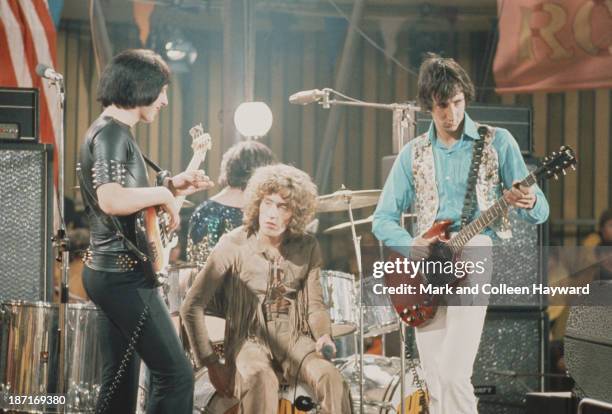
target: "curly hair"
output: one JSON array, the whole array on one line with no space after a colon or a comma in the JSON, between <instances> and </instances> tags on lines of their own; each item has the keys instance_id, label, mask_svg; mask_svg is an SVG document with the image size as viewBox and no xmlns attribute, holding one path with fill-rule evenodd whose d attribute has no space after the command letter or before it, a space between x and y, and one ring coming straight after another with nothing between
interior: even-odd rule
<instances>
[{"instance_id":1,"label":"curly hair","mask_svg":"<svg viewBox=\"0 0 612 414\"><path fill-rule=\"evenodd\" d=\"M148 106L156 100L164 86L170 83L170 71L167 65L161 57L150 49L128 49L113 57L110 63L104 68L99 81L97 91L97 100L105 107L113 104L124 109L130 109L141 106Z\"/></svg>"},{"instance_id":2,"label":"curly hair","mask_svg":"<svg viewBox=\"0 0 612 414\"><path fill-rule=\"evenodd\" d=\"M420 106L425 110L432 111L434 98L438 102L446 102L460 92L464 92L466 104L472 101L475 96L475 89L473 84L466 71L452 58L445 58L433 53L428 53L426 58L423 62L420 67L418 78L418 91L417 98Z\"/></svg>"},{"instance_id":3,"label":"curly hair","mask_svg":"<svg viewBox=\"0 0 612 414\"><path fill-rule=\"evenodd\" d=\"M253 234L259 230L259 221L260 205L264 197L271 194L278 194L285 199L292 214L287 230L290 236L304 234L306 226L313 219L317 203L317 188L308 174L294 167L284 164L277 164L258 168L248 182L245 192L246 203L243 222L249 234Z\"/></svg>"},{"instance_id":4,"label":"curly hair","mask_svg":"<svg viewBox=\"0 0 612 414\"><path fill-rule=\"evenodd\" d=\"M246 140L238 143L229 148L223 155L221 163L219 181L220 185L240 188L244 190L250 177L255 169L259 167L276 163L276 158L270 149L264 144L254 140Z\"/></svg>"}]
</instances>

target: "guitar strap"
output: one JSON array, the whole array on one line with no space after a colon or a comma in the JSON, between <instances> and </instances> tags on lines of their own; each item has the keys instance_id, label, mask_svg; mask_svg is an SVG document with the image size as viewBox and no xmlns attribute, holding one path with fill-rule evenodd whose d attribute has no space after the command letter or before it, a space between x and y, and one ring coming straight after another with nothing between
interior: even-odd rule
<instances>
[{"instance_id":1,"label":"guitar strap","mask_svg":"<svg viewBox=\"0 0 612 414\"><path fill-rule=\"evenodd\" d=\"M92 201L92 206L96 209L97 213L107 218L114 228L117 236L123 241L125 246L140 260L143 265L145 273L152 276L154 280L158 283L157 279L154 275L155 273L153 270L149 256L140 249L124 234L120 223L117 217L104 213L100 207L96 197L95 197L90 188L86 185L81 169L77 167L77 175L81 181L83 190L86 192ZM161 182L163 182L163 177L171 175L168 171L161 169L156 163L149 159L146 155L142 154L143 157L146 162L155 172L164 176L161 178ZM160 177L158 177L158 185L160 183ZM139 216L137 220L141 219Z\"/></svg>"},{"instance_id":2,"label":"guitar strap","mask_svg":"<svg viewBox=\"0 0 612 414\"><path fill-rule=\"evenodd\" d=\"M104 213L100 207L97 199L87 185L82 185L82 189L86 192L92 201L92 205L96 210L97 213L107 218L115 229L116 233L124 242L127 248L135 254L141 261L146 262L149 260L148 256L139 249L124 235L119 221L116 216L114 216ZM77 174L81 181L81 183L85 184L84 178L80 169L77 169Z\"/></svg>"},{"instance_id":3,"label":"guitar strap","mask_svg":"<svg viewBox=\"0 0 612 414\"><path fill-rule=\"evenodd\" d=\"M488 128L485 126L480 126L477 131L481 139L474 142L471 165L470 166L467 181L467 187L462 212L460 229L466 226L474 211L475 203L474 204L476 189L476 185L478 177L478 172L481 164L484 145L485 143L485 137L488 132Z\"/></svg>"}]
</instances>

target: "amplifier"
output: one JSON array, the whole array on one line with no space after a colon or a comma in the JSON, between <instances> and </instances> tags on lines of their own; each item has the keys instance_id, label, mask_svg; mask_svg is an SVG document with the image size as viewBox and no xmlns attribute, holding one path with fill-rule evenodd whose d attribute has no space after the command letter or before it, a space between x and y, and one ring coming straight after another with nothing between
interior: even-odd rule
<instances>
[{"instance_id":1,"label":"amplifier","mask_svg":"<svg viewBox=\"0 0 612 414\"><path fill-rule=\"evenodd\" d=\"M38 142L39 136L39 121L38 114L39 94L37 89L29 88L14 88L0 87L0 140Z\"/></svg>"}]
</instances>

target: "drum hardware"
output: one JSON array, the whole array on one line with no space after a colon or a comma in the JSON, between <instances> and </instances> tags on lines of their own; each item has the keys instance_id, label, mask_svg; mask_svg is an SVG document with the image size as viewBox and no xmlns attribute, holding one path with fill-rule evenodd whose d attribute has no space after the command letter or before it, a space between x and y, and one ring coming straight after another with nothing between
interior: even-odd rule
<instances>
[{"instance_id":1,"label":"drum hardware","mask_svg":"<svg viewBox=\"0 0 612 414\"><path fill-rule=\"evenodd\" d=\"M346 230L350 228L351 224L350 222L345 222L332 226L328 228L323 231L324 234L330 234L339 232L343 230ZM370 224L373 222L373 215L371 215L366 218L357 220L355 220L355 225ZM416 214L408 213L403 213L403 219L416 217Z\"/></svg>"},{"instance_id":2,"label":"drum hardware","mask_svg":"<svg viewBox=\"0 0 612 414\"><path fill-rule=\"evenodd\" d=\"M319 196L318 199L317 213L338 212L347 211L349 208L356 209L375 206L377 204L381 191L377 189L371 190L364 190L354 191L347 189L343 184L340 190L328 195Z\"/></svg>"},{"instance_id":3,"label":"drum hardware","mask_svg":"<svg viewBox=\"0 0 612 414\"><path fill-rule=\"evenodd\" d=\"M363 275L361 251L361 236L357 236L355 228L355 222L353 214L353 208L361 208L376 205L381 192L380 190L371 190L355 191L347 190L343 184L340 190L332 194L319 197L319 203L318 212L325 212L348 211L352 239L357 263L359 282L362 283L363 279ZM364 380L363 374L364 340L364 317L362 297L363 289L359 289L357 297L358 303L358 319L359 333L357 350L359 350L359 354L355 354L356 364L358 357L359 375L359 382L358 380L359 389L360 413L363 414Z\"/></svg>"},{"instance_id":4,"label":"drum hardware","mask_svg":"<svg viewBox=\"0 0 612 414\"><path fill-rule=\"evenodd\" d=\"M353 402L354 409L369 414L378 414L394 412L400 413L401 398L404 397L405 413L416 413L421 412L422 405L420 399L420 392L415 383L414 373L410 371L401 371L400 357L386 357L367 354L364 358L364 396L363 403ZM353 391L358 387L359 367L353 357L335 359L334 362ZM401 391L402 377L407 385L403 397ZM418 370L418 360L413 360Z\"/></svg>"},{"instance_id":5,"label":"drum hardware","mask_svg":"<svg viewBox=\"0 0 612 414\"><path fill-rule=\"evenodd\" d=\"M360 220L354 220L353 208L361 208L375 205L378 201L381 190L350 191L342 184L341 189L331 194L319 197L319 203L318 212L325 212L348 211L349 221L329 228L325 230L326 234L350 228L357 265L359 281L359 287L357 296L358 304L357 308L359 313L357 323L359 328L358 337L355 337L356 345L355 362L358 368L359 378L357 382L359 389L359 406L360 414L364 414L364 338L368 336L375 336L395 331L400 328L400 321L396 314L384 316L386 310L394 314L391 304L377 303L387 298L380 296L371 298L368 281L364 279L361 249L361 236L357 236L356 226L372 222L373 216ZM372 330L366 333L364 311L365 299L372 301L378 312L368 312L368 319L374 317L374 322L369 325ZM401 347L400 366L401 372L405 372L406 353L404 335L400 335ZM405 385L403 375L400 379L400 412L405 413ZM414 217L414 214L404 214L401 218L402 223L406 218ZM385 318L385 323L376 324L378 317ZM418 378L416 369L413 374Z\"/></svg>"}]
</instances>

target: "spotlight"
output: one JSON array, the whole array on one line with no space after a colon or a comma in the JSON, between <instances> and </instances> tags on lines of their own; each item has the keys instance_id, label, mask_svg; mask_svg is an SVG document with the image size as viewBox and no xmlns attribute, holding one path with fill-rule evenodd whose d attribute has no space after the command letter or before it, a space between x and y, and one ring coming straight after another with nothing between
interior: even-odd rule
<instances>
[{"instance_id":1,"label":"spotlight","mask_svg":"<svg viewBox=\"0 0 612 414\"><path fill-rule=\"evenodd\" d=\"M193 64L196 60L198 55L197 50L190 41L185 38L179 29L174 29L163 46L163 54L172 70L176 72L186 72L189 70L189 66Z\"/></svg>"},{"instance_id":2,"label":"spotlight","mask_svg":"<svg viewBox=\"0 0 612 414\"><path fill-rule=\"evenodd\" d=\"M234 114L234 123L238 131L244 136L250 138L258 138L266 135L272 126L273 118L272 112L266 103L262 102L246 102L239 105Z\"/></svg>"}]
</instances>

